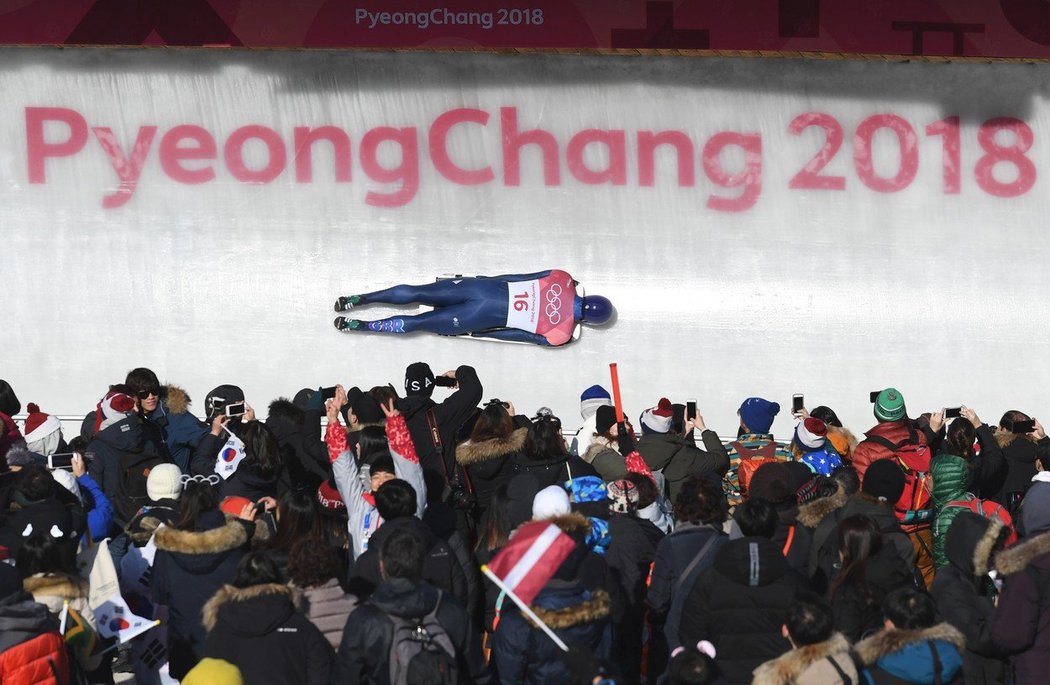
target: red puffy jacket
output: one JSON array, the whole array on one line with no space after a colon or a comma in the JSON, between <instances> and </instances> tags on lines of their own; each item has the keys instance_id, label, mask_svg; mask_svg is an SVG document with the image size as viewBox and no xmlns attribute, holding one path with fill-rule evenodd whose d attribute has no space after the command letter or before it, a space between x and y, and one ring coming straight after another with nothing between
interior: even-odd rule
<instances>
[{"instance_id":1,"label":"red puffy jacket","mask_svg":"<svg viewBox=\"0 0 1050 685\"><path fill-rule=\"evenodd\" d=\"M0 683L7 685L64 685L69 682L70 672L68 659L63 638L59 633L57 623L44 605L34 602L30 594L18 592L0 601Z\"/></svg>"}]
</instances>

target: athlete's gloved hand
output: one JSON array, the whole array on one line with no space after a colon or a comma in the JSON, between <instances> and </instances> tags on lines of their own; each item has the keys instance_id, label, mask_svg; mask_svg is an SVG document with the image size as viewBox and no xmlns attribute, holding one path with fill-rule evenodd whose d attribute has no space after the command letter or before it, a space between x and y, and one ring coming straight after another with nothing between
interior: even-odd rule
<instances>
[{"instance_id":1,"label":"athlete's gloved hand","mask_svg":"<svg viewBox=\"0 0 1050 685\"><path fill-rule=\"evenodd\" d=\"M625 422L621 422L616 426L618 427L617 436L618 450L621 455L625 457L635 450L634 440L630 432L627 427Z\"/></svg>"}]
</instances>

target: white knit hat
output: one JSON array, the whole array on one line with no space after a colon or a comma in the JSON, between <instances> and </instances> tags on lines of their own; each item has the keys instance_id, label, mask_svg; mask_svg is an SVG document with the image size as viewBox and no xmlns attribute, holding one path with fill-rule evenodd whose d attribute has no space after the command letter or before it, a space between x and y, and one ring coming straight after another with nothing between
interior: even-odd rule
<instances>
[{"instance_id":1,"label":"white knit hat","mask_svg":"<svg viewBox=\"0 0 1050 685\"><path fill-rule=\"evenodd\" d=\"M819 419L812 417L808 417L799 424L796 430L796 437L799 444L804 447L812 449L818 449L826 443L827 427L825 423Z\"/></svg>"},{"instance_id":2,"label":"white knit hat","mask_svg":"<svg viewBox=\"0 0 1050 685\"><path fill-rule=\"evenodd\" d=\"M534 496L532 508L533 520L543 520L571 513L571 507L568 495L565 489L557 485L552 485L541 490Z\"/></svg>"},{"instance_id":3,"label":"white knit hat","mask_svg":"<svg viewBox=\"0 0 1050 685\"><path fill-rule=\"evenodd\" d=\"M32 443L43 439L54 432L61 429L61 423L57 417L41 412L39 406L34 403L29 403L27 407L28 414L25 425L26 430L24 436L26 443Z\"/></svg>"},{"instance_id":4,"label":"white knit hat","mask_svg":"<svg viewBox=\"0 0 1050 685\"><path fill-rule=\"evenodd\" d=\"M146 485L148 497L153 501L158 501L162 499L178 499L183 489L181 478L182 474L179 468L174 464L161 464L152 468L148 476Z\"/></svg>"}]
</instances>

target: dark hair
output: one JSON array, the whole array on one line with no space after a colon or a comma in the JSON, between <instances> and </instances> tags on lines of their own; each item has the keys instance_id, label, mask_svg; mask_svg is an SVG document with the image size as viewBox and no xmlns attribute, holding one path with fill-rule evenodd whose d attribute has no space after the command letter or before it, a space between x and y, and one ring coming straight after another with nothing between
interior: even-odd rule
<instances>
[{"instance_id":1,"label":"dark hair","mask_svg":"<svg viewBox=\"0 0 1050 685\"><path fill-rule=\"evenodd\" d=\"M262 421L249 421L243 425L239 435L244 444L246 455L239 468L250 467L263 478L268 480L276 477L282 466L282 454L278 443L272 432Z\"/></svg>"},{"instance_id":2,"label":"dark hair","mask_svg":"<svg viewBox=\"0 0 1050 685\"><path fill-rule=\"evenodd\" d=\"M493 551L503 546L508 540L513 529L510 512L512 501L508 494L507 484L501 484L492 494L489 505L483 516L477 543L475 547L475 551Z\"/></svg>"},{"instance_id":3,"label":"dark hair","mask_svg":"<svg viewBox=\"0 0 1050 685\"><path fill-rule=\"evenodd\" d=\"M390 456L388 439L383 426L366 426L356 432L357 438L357 444L361 450L358 458L361 463L372 463L378 458L384 456Z\"/></svg>"},{"instance_id":4,"label":"dark hair","mask_svg":"<svg viewBox=\"0 0 1050 685\"><path fill-rule=\"evenodd\" d=\"M523 449L523 453L529 461L540 461L567 456L568 452L563 438L560 432L561 422L551 415L542 415L533 420L528 430Z\"/></svg>"},{"instance_id":5,"label":"dark hair","mask_svg":"<svg viewBox=\"0 0 1050 685\"><path fill-rule=\"evenodd\" d=\"M674 509L675 519L680 522L689 522L697 525L706 524L721 525L728 518L728 502L720 485L713 479L700 476L693 476L684 483L675 500Z\"/></svg>"},{"instance_id":6,"label":"dark hair","mask_svg":"<svg viewBox=\"0 0 1050 685\"><path fill-rule=\"evenodd\" d=\"M787 620L785 624L793 642L797 648L819 643L828 640L833 633L834 625L831 607L818 596L809 592L798 592L788 610Z\"/></svg>"},{"instance_id":7,"label":"dark hair","mask_svg":"<svg viewBox=\"0 0 1050 685\"><path fill-rule=\"evenodd\" d=\"M128 372L124 384L136 392L148 390L154 390L159 394L161 384L156 374L150 369L143 367L139 367Z\"/></svg>"},{"instance_id":8,"label":"dark hair","mask_svg":"<svg viewBox=\"0 0 1050 685\"><path fill-rule=\"evenodd\" d=\"M188 480L185 484L182 492L178 500L179 504L179 513L174 522L173 527L180 530L194 530L198 519L201 514L216 509L220 502L219 490L208 481L194 480Z\"/></svg>"},{"instance_id":9,"label":"dark hair","mask_svg":"<svg viewBox=\"0 0 1050 685\"><path fill-rule=\"evenodd\" d=\"M841 428L843 427L841 422L834 410L826 406L822 405L815 408L810 412L810 416L819 419L829 426Z\"/></svg>"},{"instance_id":10,"label":"dark hair","mask_svg":"<svg viewBox=\"0 0 1050 685\"><path fill-rule=\"evenodd\" d=\"M245 554L239 562L232 585L238 588L243 588L265 584L283 584L284 580L277 566L271 557L263 552L253 551Z\"/></svg>"},{"instance_id":11,"label":"dark hair","mask_svg":"<svg viewBox=\"0 0 1050 685\"><path fill-rule=\"evenodd\" d=\"M380 556L386 578L404 578L418 581L422 576L426 552L424 543L415 533L403 528L398 528L381 544Z\"/></svg>"},{"instance_id":12,"label":"dark hair","mask_svg":"<svg viewBox=\"0 0 1050 685\"><path fill-rule=\"evenodd\" d=\"M470 441L475 442L496 439L506 439L515 429L515 424L507 408L501 402L490 402L484 408L479 415L470 435Z\"/></svg>"},{"instance_id":13,"label":"dark hair","mask_svg":"<svg viewBox=\"0 0 1050 685\"><path fill-rule=\"evenodd\" d=\"M853 466L843 466L833 470L830 477L842 486L846 495L853 495L859 492L861 483L859 475Z\"/></svg>"},{"instance_id":14,"label":"dark hair","mask_svg":"<svg viewBox=\"0 0 1050 685\"><path fill-rule=\"evenodd\" d=\"M1002 415L999 424L1000 428L1001 428L1012 433L1015 423L1031 420L1030 416L1018 410L1009 410Z\"/></svg>"},{"instance_id":15,"label":"dark hair","mask_svg":"<svg viewBox=\"0 0 1050 685\"><path fill-rule=\"evenodd\" d=\"M294 543L299 540L319 540L321 531L319 504L315 497L303 491L285 493L278 501L276 534L267 546L268 549L289 550Z\"/></svg>"},{"instance_id":16,"label":"dark hair","mask_svg":"<svg viewBox=\"0 0 1050 685\"><path fill-rule=\"evenodd\" d=\"M16 555L16 566L23 577L28 577L35 574L64 572L65 568L60 540L51 536L49 531L34 531L31 535L24 539Z\"/></svg>"},{"instance_id":17,"label":"dark hair","mask_svg":"<svg viewBox=\"0 0 1050 685\"><path fill-rule=\"evenodd\" d=\"M952 421L947 430L946 443L951 454L961 457L969 463L976 457L974 449L974 442L976 438L976 430L969 420L961 418Z\"/></svg>"},{"instance_id":18,"label":"dark hair","mask_svg":"<svg viewBox=\"0 0 1050 685\"><path fill-rule=\"evenodd\" d=\"M300 588L308 588L320 586L336 576L338 567L338 562L335 551L331 546L319 540L303 538L297 541L292 545L288 556L287 569L289 579Z\"/></svg>"},{"instance_id":19,"label":"dark hair","mask_svg":"<svg viewBox=\"0 0 1050 685\"><path fill-rule=\"evenodd\" d=\"M55 493L56 482L50 472L44 467L37 465L30 465L22 468L18 482L17 489L27 500L35 502L46 499Z\"/></svg>"},{"instance_id":20,"label":"dark hair","mask_svg":"<svg viewBox=\"0 0 1050 685\"><path fill-rule=\"evenodd\" d=\"M832 581L828 590L828 597L833 599L839 590L852 587L858 590L867 605L874 603L875 599L865 578L865 565L871 557L878 553L882 546L882 536L878 526L874 520L864 515L858 514L843 519L838 526L838 548L842 558L842 568Z\"/></svg>"},{"instance_id":21,"label":"dark hair","mask_svg":"<svg viewBox=\"0 0 1050 685\"><path fill-rule=\"evenodd\" d=\"M407 481L397 478L384 482L374 493L376 508L383 520L388 521L393 519L414 516L417 510L417 494L413 487Z\"/></svg>"},{"instance_id":22,"label":"dark hair","mask_svg":"<svg viewBox=\"0 0 1050 685\"><path fill-rule=\"evenodd\" d=\"M659 498L659 492L653 480L649 477L645 475L631 472L627 475L626 479L635 485L638 493L639 500L636 506L636 511L652 505Z\"/></svg>"},{"instance_id":23,"label":"dark hair","mask_svg":"<svg viewBox=\"0 0 1050 685\"><path fill-rule=\"evenodd\" d=\"M83 455L85 454L90 443L90 440L81 435L77 435L70 440L68 444L68 449L73 452Z\"/></svg>"},{"instance_id":24,"label":"dark hair","mask_svg":"<svg viewBox=\"0 0 1050 685\"><path fill-rule=\"evenodd\" d=\"M686 648L671 659L668 668L668 685L709 685L717 681L721 677L721 672L716 662L705 654L701 653L693 648Z\"/></svg>"},{"instance_id":25,"label":"dark hair","mask_svg":"<svg viewBox=\"0 0 1050 685\"><path fill-rule=\"evenodd\" d=\"M771 503L761 498L751 498L742 503L736 510L734 517L743 535L749 537L762 537L771 539L776 532L779 522L777 511Z\"/></svg>"},{"instance_id":26,"label":"dark hair","mask_svg":"<svg viewBox=\"0 0 1050 685\"><path fill-rule=\"evenodd\" d=\"M0 412L10 417L12 417L21 411L21 404L16 395L13 388L7 381L0 379Z\"/></svg>"},{"instance_id":27,"label":"dark hair","mask_svg":"<svg viewBox=\"0 0 1050 685\"><path fill-rule=\"evenodd\" d=\"M885 617L891 621L898 630L913 630L931 627L937 623L937 617L934 604L930 596L911 587L906 586L897 589L887 595L883 603L883 610Z\"/></svg>"},{"instance_id":28,"label":"dark hair","mask_svg":"<svg viewBox=\"0 0 1050 685\"><path fill-rule=\"evenodd\" d=\"M399 398L395 389L389 385L381 385L379 386L375 386L369 390L367 394L377 401L381 406L386 405L392 400L396 403Z\"/></svg>"},{"instance_id":29,"label":"dark hair","mask_svg":"<svg viewBox=\"0 0 1050 685\"><path fill-rule=\"evenodd\" d=\"M388 454L378 456L372 459L370 463L370 476L379 473L387 473L396 476L397 474L392 455Z\"/></svg>"}]
</instances>

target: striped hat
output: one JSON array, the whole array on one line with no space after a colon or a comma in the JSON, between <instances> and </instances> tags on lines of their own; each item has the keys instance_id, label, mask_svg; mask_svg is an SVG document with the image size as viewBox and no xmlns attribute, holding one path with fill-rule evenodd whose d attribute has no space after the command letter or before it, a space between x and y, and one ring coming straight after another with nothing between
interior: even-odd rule
<instances>
[{"instance_id":1,"label":"striped hat","mask_svg":"<svg viewBox=\"0 0 1050 685\"><path fill-rule=\"evenodd\" d=\"M827 433L827 425L819 419L812 417L808 417L796 427L796 441L801 447L809 449L819 449L825 445Z\"/></svg>"}]
</instances>

